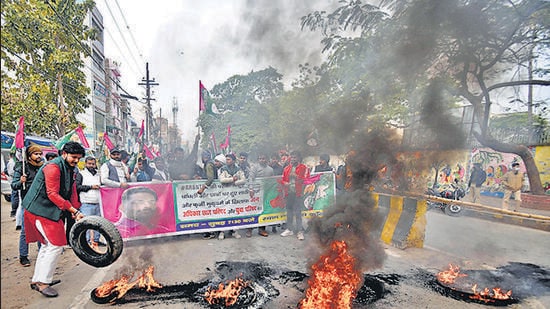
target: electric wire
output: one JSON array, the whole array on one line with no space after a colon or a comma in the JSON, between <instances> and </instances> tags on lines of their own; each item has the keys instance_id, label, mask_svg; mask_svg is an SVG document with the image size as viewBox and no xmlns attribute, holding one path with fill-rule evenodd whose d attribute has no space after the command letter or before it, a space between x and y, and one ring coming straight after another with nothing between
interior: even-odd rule
<instances>
[{"instance_id":1,"label":"electric wire","mask_svg":"<svg viewBox=\"0 0 550 309\"><path fill-rule=\"evenodd\" d=\"M128 44L126 39L124 36L123 32L122 32L118 23L109 5L106 0L104 0L105 4L112 18L114 23L120 34L122 39L128 50L130 55L136 66L138 68L140 67L131 49Z\"/></svg>"},{"instance_id":2,"label":"electric wire","mask_svg":"<svg viewBox=\"0 0 550 309\"><path fill-rule=\"evenodd\" d=\"M105 71L102 64L97 61L93 56L91 52L87 47L83 46L82 42L78 39L72 30L67 24L65 20L62 16L60 16L56 9L53 7L49 1L47 1L47 3L50 8L55 14L60 22L61 22L66 29L79 44L78 44L85 53L91 58L93 62L95 62L102 71L105 72ZM110 74L106 74L111 81L128 96L133 96L125 90L119 82L111 77Z\"/></svg>"},{"instance_id":3,"label":"electric wire","mask_svg":"<svg viewBox=\"0 0 550 309\"><path fill-rule=\"evenodd\" d=\"M138 46L134 36L130 29L130 28L124 14L123 13L118 2L118 0L115 0L115 4L116 4L121 16L122 16L123 19L127 29L129 33L133 43L135 47L138 52L138 54L143 61L144 61L143 53L141 51Z\"/></svg>"}]
</instances>

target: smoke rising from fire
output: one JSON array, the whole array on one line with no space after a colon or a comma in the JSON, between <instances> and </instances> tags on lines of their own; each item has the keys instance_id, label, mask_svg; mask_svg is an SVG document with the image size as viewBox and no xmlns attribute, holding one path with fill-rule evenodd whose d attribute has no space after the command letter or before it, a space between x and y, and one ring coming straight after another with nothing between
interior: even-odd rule
<instances>
[{"instance_id":1,"label":"smoke rising from fire","mask_svg":"<svg viewBox=\"0 0 550 309\"><path fill-rule=\"evenodd\" d=\"M333 241L342 240L347 243L351 255L357 259L357 268L361 271L367 271L381 267L386 257L384 250L376 232L383 222L383 217L378 214L375 201L372 196L370 188L379 177L380 170L386 166L396 164L399 147L395 133L390 130L375 130L365 134L357 135L351 143L353 150L348 153L346 160L346 166L352 171L351 186L350 191L338 196L335 205L324 212L323 217L312 220L311 225L312 237L318 247L312 249L312 256L317 257L330 246Z\"/></svg>"},{"instance_id":2,"label":"smoke rising from fire","mask_svg":"<svg viewBox=\"0 0 550 309\"><path fill-rule=\"evenodd\" d=\"M123 275L127 275L135 273L139 274L153 264L153 253L151 249L146 247L130 247L125 249L125 254L123 255L124 261L121 266L116 272L115 278L119 278Z\"/></svg>"}]
</instances>

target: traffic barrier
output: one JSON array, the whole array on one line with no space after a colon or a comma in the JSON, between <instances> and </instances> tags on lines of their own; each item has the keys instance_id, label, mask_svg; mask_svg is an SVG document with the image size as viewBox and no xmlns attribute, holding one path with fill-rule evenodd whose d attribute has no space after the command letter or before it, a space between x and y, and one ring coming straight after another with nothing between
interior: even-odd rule
<instances>
[{"instance_id":1,"label":"traffic barrier","mask_svg":"<svg viewBox=\"0 0 550 309\"><path fill-rule=\"evenodd\" d=\"M386 244L390 244L398 248L403 249L410 247L422 248L424 243L426 220L426 212L427 208L426 200L418 200L414 198L376 193L373 194L378 212L384 219L376 230L379 234L380 239Z\"/></svg>"}]
</instances>

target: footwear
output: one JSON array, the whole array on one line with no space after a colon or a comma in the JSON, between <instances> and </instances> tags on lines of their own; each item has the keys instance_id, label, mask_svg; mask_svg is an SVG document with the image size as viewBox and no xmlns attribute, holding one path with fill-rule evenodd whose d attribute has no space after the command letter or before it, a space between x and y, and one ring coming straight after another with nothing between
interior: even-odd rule
<instances>
[{"instance_id":1,"label":"footwear","mask_svg":"<svg viewBox=\"0 0 550 309\"><path fill-rule=\"evenodd\" d=\"M264 237L268 237L268 232L264 230L260 230L258 233L259 235Z\"/></svg>"},{"instance_id":2,"label":"footwear","mask_svg":"<svg viewBox=\"0 0 550 309\"><path fill-rule=\"evenodd\" d=\"M58 284L62 281L58 279L56 279L54 280L50 283L47 285L52 286Z\"/></svg>"},{"instance_id":3,"label":"footwear","mask_svg":"<svg viewBox=\"0 0 550 309\"><path fill-rule=\"evenodd\" d=\"M233 233L233 237L237 239L240 239L241 237L241 235L236 231L234 232Z\"/></svg>"},{"instance_id":4,"label":"footwear","mask_svg":"<svg viewBox=\"0 0 550 309\"><path fill-rule=\"evenodd\" d=\"M252 230L250 229L249 228L246 232L245 236L248 238L250 238L252 235Z\"/></svg>"},{"instance_id":5,"label":"footwear","mask_svg":"<svg viewBox=\"0 0 550 309\"><path fill-rule=\"evenodd\" d=\"M17 230L15 231L20 230L21 230L21 225L17 225L15 229Z\"/></svg>"},{"instance_id":6,"label":"footwear","mask_svg":"<svg viewBox=\"0 0 550 309\"><path fill-rule=\"evenodd\" d=\"M211 233L206 233L204 234L203 235L203 239L208 240L208 239L212 239L216 237L215 234Z\"/></svg>"},{"instance_id":7,"label":"footwear","mask_svg":"<svg viewBox=\"0 0 550 309\"><path fill-rule=\"evenodd\" d=\"M224 232L219 232L218 238L219 240L223 240L225 237Z\"/></svg>"},{"instance_id":8,"label":"footwear","mask_svg":"<svg viewBox=\"0 0 550 309\"><path fill-rule=\"evenodd\" d=\"M12 212L10 214L11 219L12 217L13 219L16 215L16 213Z\"/></svg>"},{"instance_id":9,"label":"footwear","mask_svg":"<svg viewBox=\"0 0 550 309\"><path fill-rule=\"evenodd\" d=\"M293 231L292 231L288 229L287 229L280 234L281 237L285 237L294 235Z\"/></svg>"},{"instance_id":10,"label":"footwear","mask_svg":"<svg viewBox=\"0 0 550 309\"><path fill-rule=\"evenodd\" d=\"M32 264L31 263L27 256L22 256L19 258L20 264L24 267L28 267Z\"/></svg>"},{"instance_id":11,"label":"footwear","mask_svg":"<svg viewBox=\"0 0 550 309\"><path fill-rule=\"evenodd\" d=\"M30 284L31 289L35 290L47 297L56 297L58 296L58 292L49 285L45 284L33 283ZM42 286L42 289L39 288Z\"/></svg>"},{"instance_id":12,"label":"footwear","mask_svg":"<svg viewBox=\"0 0 550 309\"><path fill-rule=\"evenodd\" d=\"M302 231L301 231L297 233L297 239L299 240L303 240L305 239L304 235Z\"/></svg>"}]
</instances>

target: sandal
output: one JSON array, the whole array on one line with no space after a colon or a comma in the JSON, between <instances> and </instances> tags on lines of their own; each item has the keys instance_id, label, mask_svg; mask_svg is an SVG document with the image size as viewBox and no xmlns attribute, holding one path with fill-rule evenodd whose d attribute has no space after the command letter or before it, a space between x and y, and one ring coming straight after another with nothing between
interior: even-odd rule
<instances>
[{"instance_id":1,"label":"sandal","mask_svg":"<svg viewBox=\"0 0 550 309\"><path fill-rule=\"evenodd\" d=\"M39 292L43 295L47 297L56 297L58 296L58 292L49 285L47 284L40 283L36 282L38 283L31 283L30 285L31 289L35 290ZM42 284L42 290L41 288L40 284L41 286Z\"/></svg>"}]
</instances>

